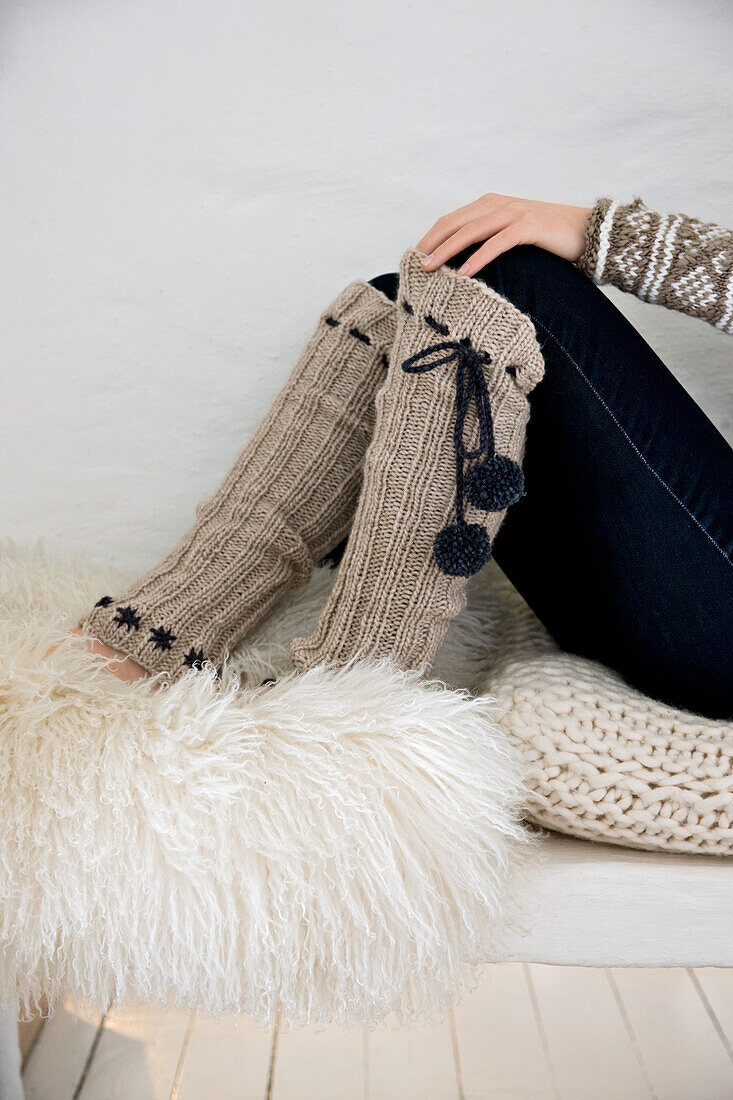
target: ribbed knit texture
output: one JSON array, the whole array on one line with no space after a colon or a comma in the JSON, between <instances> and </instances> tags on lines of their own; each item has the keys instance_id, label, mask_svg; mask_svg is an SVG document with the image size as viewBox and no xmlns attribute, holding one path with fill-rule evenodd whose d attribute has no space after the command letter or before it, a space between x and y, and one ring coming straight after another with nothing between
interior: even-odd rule
<instances>
[{"instance_id":1,"label":"ribbed knit texture","mask_svg":"<svg viewBox=\"0 0 733 1100\"><path fill-rule=\"evenodd\" d=\"M364 456L374 429L374 396L386 378L389 349L396 329L397 306L369 284L359 281L350 284L325 312L286 385L213 497L197 507L197 521L166 559L119 596L104 596L84 621L94 636L127 654L150 672L166 672L171 679L207 660L219 668L226 654L268 611L286 588L306 582L315 562L335 546L349 530L360 491Z\"/></svg>"},{"instance_id":2,"label":"ribbed knit texture","mask_svg":"<svg viewBox=\"0 0 733 1100\"><path fill-rule=\"evenodd\" d=\"M527 396L543 375L544 365L532 322L503 297L479 281L464 277L445 267L428 274L421 268L419 252L410 249L402 259L398 299L400 317L386 385L378 392L375 434L366 456L363 489L336 583L313 635L295 640L290 651L295 667L304 670L322 662L341 664L356 656L389 657L402 668L425 672L430 668L450 622L464 606L466 579L439 571L434 554L434 538L454 517L456 486L454 431L456 412L456 366L451 362L422 374L406 373L401 365L418 352L440 342L470 339L473 348L489 352L492 361L484 369L492 409L497 452L522 462L529 411ZM506 512L487 513L466 505L466 521L483 525L493 539ZM469 443L477 442L478 426L468 420Z\"/></svg>"},{"instance_id":3,"label":"ribbed knit texture","mask_svg":"<svg viewBox=\"0 0 733 1100\"><path fill-rule=\"evenodd\" d=\"M733 335L733 231L681 214L661 214L649 209L638 197L631 204L621 205L608 197L596 201L586 225L584 250L577 265L598 284L610 283L645 300L700 318Z\"/></svg>"}]
</instances>

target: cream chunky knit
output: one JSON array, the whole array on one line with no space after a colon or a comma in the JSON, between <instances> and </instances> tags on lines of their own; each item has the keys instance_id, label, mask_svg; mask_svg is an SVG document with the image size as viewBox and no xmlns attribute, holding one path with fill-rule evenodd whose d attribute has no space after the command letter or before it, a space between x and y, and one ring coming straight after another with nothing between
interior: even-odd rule
<instances>
[{"instance_id":1,"label":"cream chunky knit","mask_svg":"<svg viewBox=\"0 0 733 1100\"><path fill-rule=\"evenodd\" d=\"M733 232L713 223L706 223L682 214L660 214L646 207L639 197L625 206L608 197L596 201L586 226L585 247L578 266L597 283L611 283L641 298L702 319L729 333L733 333Z\"/></svg>"},{"instance_id":2,"label":"cream chunky knit","mask_svg":"<svg viewBox=\"0 0 733 1100\"><path fill-rule=\"evenodd\" d=\"M522 492L521 468L529 410L527 395L543 376L544 365L532 322L495 291L446 267L426 274L416 250L409 250L402 259L398 297L400 315L387 381L378 394L375 434L366 456L363 489L338 578L314 634L294 641L290 654L296 667L302 670L322 663L343 663L356 656L389 657L404 669L428 670L452 619L464 607L466 580L490 558L490 540L498 530L507 508Z\"/></svg>"},{"instance_id":3,"label":"cream chunky knit","mask_svg":"<svg viewBox=\"0 0 733 1100\"><path fill-rule=\"evenodd\" d=\"M457 626L484 644L483 667L470 685L475 692L496 702L494 716L508 740L519 748L528 769L528 819L561 833L630 847L727 856L733 855L733 721L709 719L648 696L628 684L620 674L598 662L562 650L495 563L473 581L468 610ZM451 664L460 670L468 655L451 655ZM445 653L440 656L439 669L442 675Z\"/></svg>"},{"instance_id":4,"label":"cream chunky knit","mask_svg":"<svg viewBox=\"0 0 733 1100\"><path fill-rule=\"evenodd\" d=\"M197 507L197 522L166 559L120 595L102 597L84 621L94 636L127 654L150 672L166 672L171 679L207 660L218 667L234 644L267 613L286 588L306 582L315 562L337 544L349 530L361 485L363 460L374 426L374 396L385 380L388 351L396 329L397 306L368 283L357 281L348 286L321 317L318 326L281 393L213 497Z\"/></svg>"}]
</instances>

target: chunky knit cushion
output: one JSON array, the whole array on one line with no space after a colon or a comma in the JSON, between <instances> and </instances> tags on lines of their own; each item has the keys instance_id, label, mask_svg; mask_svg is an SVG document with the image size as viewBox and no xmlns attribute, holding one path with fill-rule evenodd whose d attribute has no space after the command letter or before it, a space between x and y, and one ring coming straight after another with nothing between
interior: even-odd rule
<instances>
[{"instance_id":1,"label":"chunky knit cushion","mask_svg":"<svg viewBox=\"0 0 733 1100\"><path fill-rule=\"evenodd\" d=\"M518 745L530 769L528 815L535 822L562 833L630 847L724 855L733 853L733 720L711 720L649 698L628 685L619 675L602 665L561 650L498 568L490 567L480 580L483 592L473 591L473 612L489 640L485 671L473 682L476 689L497 699L497 719L504 732Z\"/></svg>"}]
</instances>

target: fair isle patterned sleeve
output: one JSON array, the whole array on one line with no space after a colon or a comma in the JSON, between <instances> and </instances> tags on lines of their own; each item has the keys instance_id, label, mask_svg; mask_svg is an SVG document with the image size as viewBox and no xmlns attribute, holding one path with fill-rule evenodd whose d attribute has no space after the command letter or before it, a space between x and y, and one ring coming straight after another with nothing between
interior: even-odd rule
<instances>
[{"instance_id":1,"label":"fair isle patterned sleeve","mask_svg":"<svg viewBox=\"0 0 733 1100\"><path fill-rule=\"evenodd\" d=\"M713 223L706 223L683 214L660 214L647 207L639 197L625 206L606 197L596 201L586 224L584 250L578 262L580 269L598 284L610 283L645 300L700 318L729 334L733 334L733 232Z\"/></svg>"}]
</instances>

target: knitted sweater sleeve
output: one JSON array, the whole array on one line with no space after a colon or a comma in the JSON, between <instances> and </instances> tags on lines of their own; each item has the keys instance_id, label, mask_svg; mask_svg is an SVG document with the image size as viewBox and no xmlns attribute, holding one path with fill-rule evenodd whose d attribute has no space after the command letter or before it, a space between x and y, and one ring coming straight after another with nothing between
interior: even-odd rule
<instances>
[{"instance_id":1,"label":"knitted sweater sleeve","mask_svg":"<svg viewBox=\"0 0 733 1100\"><path fill-rule=\"evenodd\" d=\"M584 249L577 265L597 284L610 283L645 300L700 318L729 334L733 334L733 232L713 223L706 223L683 214L660 214L647 207L640 198L624 206L608 197L596 201L586 224Z\"/></svg>"}]
</instances>

